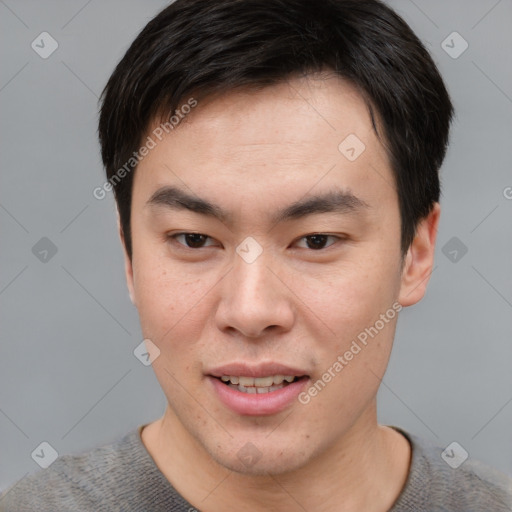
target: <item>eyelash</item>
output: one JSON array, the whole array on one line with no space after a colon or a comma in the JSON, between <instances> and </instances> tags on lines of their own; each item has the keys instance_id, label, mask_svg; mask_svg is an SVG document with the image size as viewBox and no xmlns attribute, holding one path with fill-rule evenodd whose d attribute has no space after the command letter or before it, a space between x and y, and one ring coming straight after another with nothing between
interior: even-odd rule
<instances>
[{"instance_id":1,"label":"eyelash","mask_svg":"<svg viewBox=\"0 0 512 512\"><path fill-rule=\"evenodd\" d=\"M196 235L204 237L207 239L214 240L208 236L201 233L187 232L181 232L172 235L168 235L167 238L178 244L182 248L186 250L190 250L195 251L209 247L212 247L212 245L200 247L198 248L190 247L177 241L177 238L181 236L192 235ZM308 235L303 236L297 239L297 241L305 240L316 236L320 236L335 239L338 241L343 241L347 238L326 233L313 233ZM308 249L313 252L318 252L323 251L327 249L336 243L335 242L319 249L303 248Z\"/></svg>"}]
</instances>

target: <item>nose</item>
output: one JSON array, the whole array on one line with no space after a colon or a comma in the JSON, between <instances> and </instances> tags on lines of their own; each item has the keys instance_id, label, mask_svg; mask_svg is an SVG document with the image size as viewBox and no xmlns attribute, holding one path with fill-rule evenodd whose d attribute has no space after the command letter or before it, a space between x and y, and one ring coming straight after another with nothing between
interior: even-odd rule
<instances>
[{"instance_id":1,"label":"nose","mask_svg":"<svg viewBox=\"0 0 512 512\"><path fill-rule=\"evenodd\" d=\"M264 253L254 261L249 263L235 253L233 268L222 281L221 296L220 302L216 312L216 326L223 331L235 331L248 338L259 338L272 331L276 334L281 331L285 332L292 327L295 315L292 299L293 295L284 279L279 276L279 270Z\"/></svg>"}]
</instances>

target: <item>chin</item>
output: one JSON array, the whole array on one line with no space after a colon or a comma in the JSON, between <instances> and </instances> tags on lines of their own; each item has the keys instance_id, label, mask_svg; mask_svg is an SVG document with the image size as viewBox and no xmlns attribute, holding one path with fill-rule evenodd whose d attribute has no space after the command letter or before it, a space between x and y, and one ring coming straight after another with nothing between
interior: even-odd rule
<instances>
[{"instance_id":1,"label":"chin","mask_svg":"<svg viewBox=\"0 0 512 512\"><path fill-rule=\"evenodd\" d=\"M232 471L242 475L253 476L276 476L295 471L304 466L310 459L312 454L309 455L303 451L298 451L295 442L286 447L279 443L273 445L262 440L261 442L242 441L232 442L230 447L219 447L214 451L205 446L210 455L216 463ZM232 450L233 443L241 447L236 450Z\"/></svg>"}]
</instances>

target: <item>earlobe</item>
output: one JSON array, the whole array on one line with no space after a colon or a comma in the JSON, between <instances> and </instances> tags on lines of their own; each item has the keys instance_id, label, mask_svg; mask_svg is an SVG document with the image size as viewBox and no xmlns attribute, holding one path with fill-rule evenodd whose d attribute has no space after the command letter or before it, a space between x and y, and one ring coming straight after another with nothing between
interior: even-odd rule
<instances>
[{"instance_id":1,"label":"earlobe","mask_svg":"<svg viewBox=\"0 0 512 512\"><path fill-rule=\"evenodd\" d=\"M415 304L423 298L433 268L436 239L440 216L440 207L439 203L435 203L430 213L423 219L419 222L414 239L406 255L402 273L399 300L400 304L404 307Z\"/></svg>"},{"instance_id":2,"label":"earlobe","mask_svg":"<svg viewBox=\"0 0 512 512\"><path fill-rule=\"evenodd\" d=\"M133 269L130 261L125 261L125 273L126 277L129 296L130 300L134 306L136 306L135 295L133 285Z\"/></svg>"},{"instance_id":3,"label":"earlobe","mask_svg":"<svg viewBox=\"0 0 512 512\"><path fill-rule=\"evenodd\" d=\"M136 302L134 286L133 271L133 267L132 262L127 253L126 248L124 235L120 221L119 211L117 211L117 217L118 231L120 238L123 251L125 272L125 277L127 285L129 296L132 304L136 306Z\"/></svg>"}]
</instances>

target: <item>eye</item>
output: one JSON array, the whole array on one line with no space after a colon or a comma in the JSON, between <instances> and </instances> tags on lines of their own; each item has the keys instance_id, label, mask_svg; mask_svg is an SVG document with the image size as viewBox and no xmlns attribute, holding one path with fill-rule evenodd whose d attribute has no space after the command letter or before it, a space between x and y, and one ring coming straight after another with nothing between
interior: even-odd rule
<instances>
[{"instance_id":1,"label":"eye","mask_svg":"<svg viewBox=\"0 0 512 512\"><path fill-rule=\"evenodd\" d=\"M343 240L343 238L337 236L319 233L315 234L308 235L299 239L299 242L305 241L306 245L305 249L306 248L314 250L320 250L325 248L327 243L328 239L335 239L331 244L327 245L327 247L331 246L337 240Z\"/></svg>"},{"instance_id":2,"label":"eye","mask_svg":"<svg viewBox=\"0 0 512 512\"><path fill-rule=\"evenodd\" d=\"M216 244L205 245L205 241L209 240L214 241L206 235L198 233L177 233L168 237L169 239L176 240L178 244L191 249L196 249L204 247L208 247Z\"/></svg>"}]
</instances>

